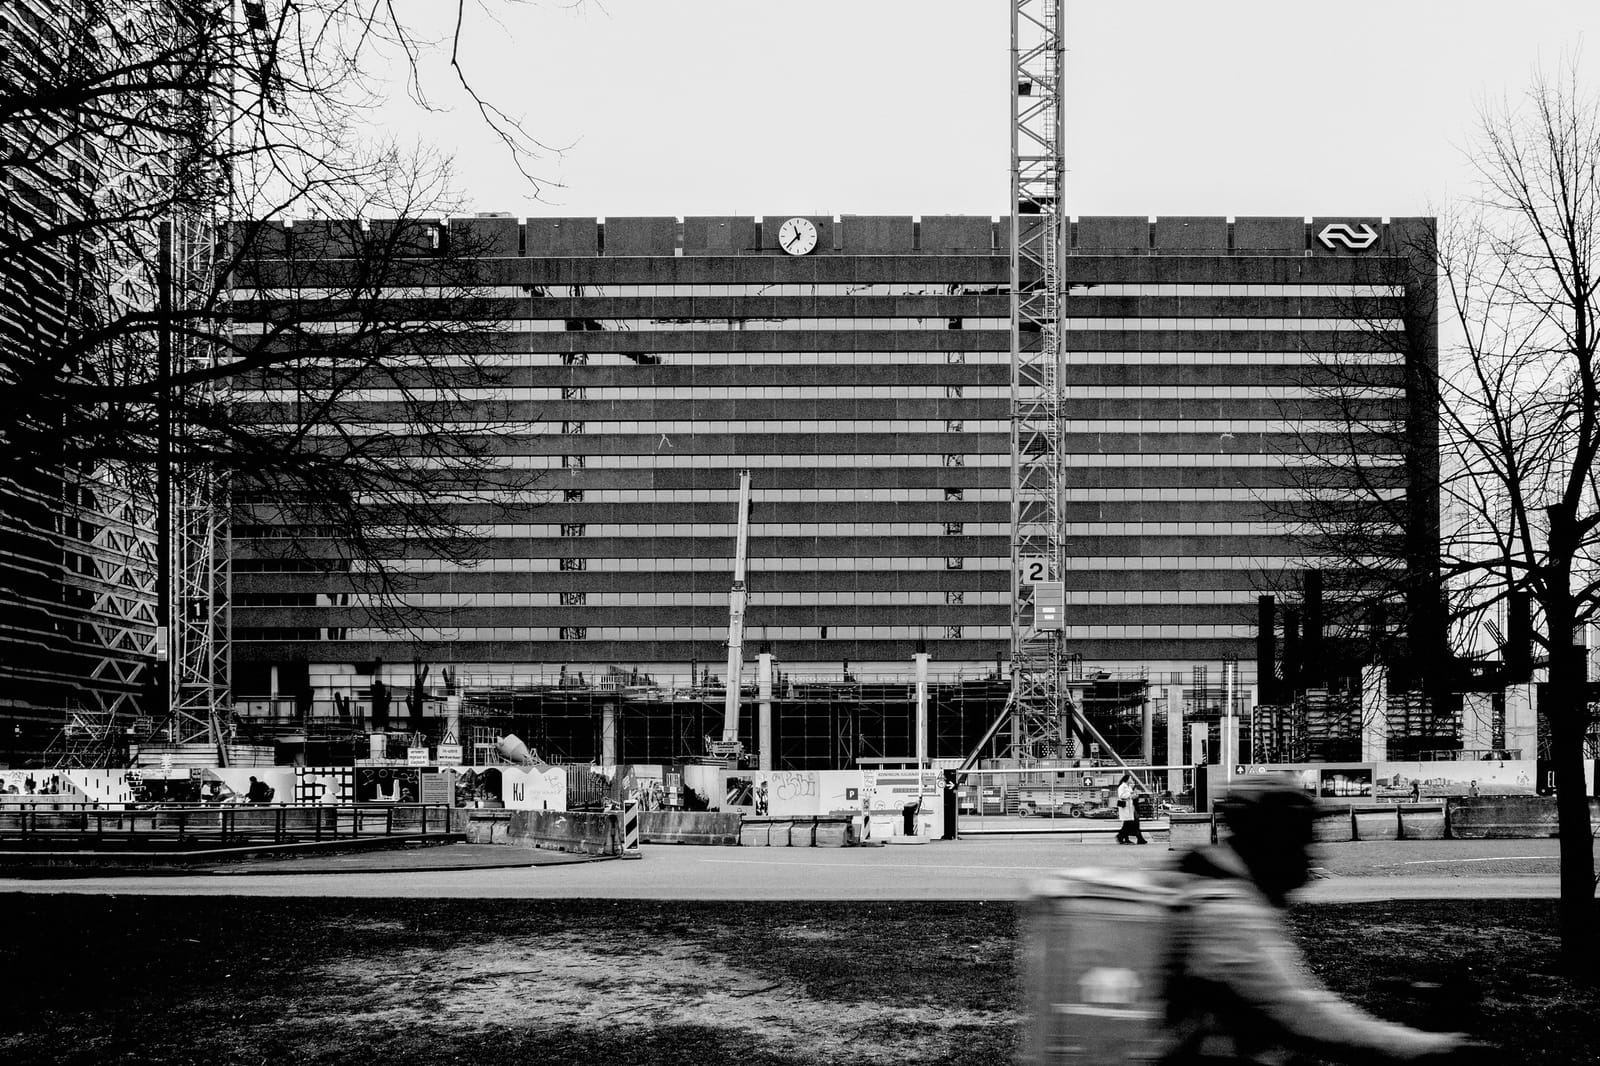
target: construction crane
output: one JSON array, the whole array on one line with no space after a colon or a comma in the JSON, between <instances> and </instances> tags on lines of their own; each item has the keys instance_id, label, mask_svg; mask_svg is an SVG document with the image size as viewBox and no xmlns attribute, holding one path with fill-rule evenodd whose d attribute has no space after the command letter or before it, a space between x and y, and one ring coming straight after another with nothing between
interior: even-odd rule
<instances>
[{"instance_id":1,"label":"construction crane","mask_svg":"<svg viewBox=\"0 0 1600 1066\"><path fill-rule=\"evenodd\" d=\"M744 617L747 597L746 578L746 564L749 521L751 476L748 469L740 472L733 584L730 592L728 642L728 666L726 678L723 729L720 741L711 741L708 746L710 754L716 757L737 758L744 753L739 737L740 677L742 669L742 652Z\"/></svg>"},{"instance_id":2,"label":"construction crane","mask_svg":"<svg viewBox=\"0 0 1600 1066\"><path fill-rule=\"evenodd\" d=\"M1011 0L1012 81L1011 180L1011 450L1012 528L1011 694L1001 723L1010 737L1010 755L1025 766L1070 746L1067 722L1078 714L1062 681L1066 662L1063 627L1062 547L1060 513L1063 466L1061 383L1064 353L1060 319L1062 287L1060 260L1066 236L1063 104L1064 0Z\"/></svg>"}]
</instances>

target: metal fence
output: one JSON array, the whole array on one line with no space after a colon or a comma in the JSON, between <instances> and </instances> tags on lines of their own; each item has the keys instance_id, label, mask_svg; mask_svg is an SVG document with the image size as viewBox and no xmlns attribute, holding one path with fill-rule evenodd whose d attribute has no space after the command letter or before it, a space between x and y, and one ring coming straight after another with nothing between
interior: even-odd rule
<instances>
[{"instance_id":1,"label":"metal fence","mask_svg":"<svg viewBox=\"0 0 1600 1066\"><path fill-rule=\"evenodd\" d=\"M0 809L0 841L39 845L50 840L69 840L81 845L133 845L144 843L154 847L229 847L266 843L281 844L404 835L409 836L443 835L450 832L450 806L444 804L304 806L278 804L230 806L176 805L122 809L96 808L60 809L60 805L7 805Z\"/></svg>"},{"instance_id":2,"label":"metal fence","mask_svg":"<svg viewBox=\"0 0 1600 1066\"><path fill-rule=\"evenodd\" d=\"M1068 767L972 770L959 780L955 798L962 829L1043 827L1043 823L1061 823L1060 828L1086 827L1100 820L1117 822L1116 792L1125 769L1118 767ZM1192 767L1135 767L1128 768L1137 781L1136 796L1141 820L1161 819L1171 812L1193 810L1194 771Z\"/></svg>"}]
</instances>

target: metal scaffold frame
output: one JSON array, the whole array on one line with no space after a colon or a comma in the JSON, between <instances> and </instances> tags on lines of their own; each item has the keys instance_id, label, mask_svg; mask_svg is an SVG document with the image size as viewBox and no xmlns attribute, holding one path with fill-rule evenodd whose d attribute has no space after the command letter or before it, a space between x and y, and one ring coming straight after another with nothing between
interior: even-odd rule
<instances>
[{"instance_id":1,"label":"metal scaffold frame","mask_svg":"<svg viewBox=\"0 0 1600 1066\"><path fill-rule=\"evenodd\" d=\"M231 665L228 606L230 587L226 486L214 463L185 457L191 442L191 429L175 422L172 429L177 455L172 467L170 572L172 576L170 604L169 739L175 743L204 742L219 748L219 757L227 765L221 746L226 743ZM215 280L214 220L207 211L187 211L171 229L173 274L171 282L177 314L189 316L208 304ZM181 372L210 370L218 357L214 345L191 336L173 342L172 359ZM212 409L219 402L221 385L208 376L203 384L190 386L188 401L198 409Z\"/></svg>"},{"instance_id":2,"label":"metal scaffold frame","mask_svg":"<svg viewBox=\"0 0 1600 1066\"><path fill-rule=\"evenodd\" d=\"M1060 497L1062 476L1061 403L1062 335L1059 327L1060 255L1065 243L1062 81L1065 0L1013 0L1011 21L1012 67L1012 200L1010 262L1012 563L1010 756L1025 763L1041 757L1071 754L1070 699L1063 684L1064 638L1060 629L1042 630L1035 625L1034 581L1061 581Z\"/></svg>"}]
</instances>

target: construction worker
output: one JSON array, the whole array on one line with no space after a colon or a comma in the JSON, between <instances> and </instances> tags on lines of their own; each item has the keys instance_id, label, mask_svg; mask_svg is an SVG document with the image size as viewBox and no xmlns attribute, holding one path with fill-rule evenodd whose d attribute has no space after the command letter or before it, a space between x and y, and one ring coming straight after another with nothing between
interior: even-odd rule
<instances>
[{"instance_id":1,"label":"construction worker","mask_svg":"<svg viewBox=\"0 0 1600 1066\"><path fill-rule=\"evenodd\" d=\"M1280 914L1289 894L1307 881L1315 802L1288 774L1241 781L1216 808L1230 835L1224 845L1197 848L1180 859L1180 869L1192 876L1174 924L1175 958L1168 986L1168 1029L1172 1046L1162 1063L1181 1064L1282 1062L1286 1053L1301 1053L1348 1063L1489 1061L1486 1048L1460 1033L1430 1033L1383 1021L1344 1002L1309 974Z\"/></svg>"}]
</instances>

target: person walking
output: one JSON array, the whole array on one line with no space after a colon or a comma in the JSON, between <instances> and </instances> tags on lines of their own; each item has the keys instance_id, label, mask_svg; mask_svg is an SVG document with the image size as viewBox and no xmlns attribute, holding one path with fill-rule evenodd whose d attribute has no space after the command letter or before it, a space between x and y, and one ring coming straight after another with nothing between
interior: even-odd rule
<instances>
[{"instance_id":1,"label":"person walking","mask_svg":"<svg viewBox=\"0 0 1600 1066\"><path fill-rule=\"evenodd\" d=\"M1116 839L1119 844L1147 844L1140 827L1137 807L1135 787L1131 773L1124 772L1117 789L1117 806L1122 823Z\"/></svg>"}]
</instances>

